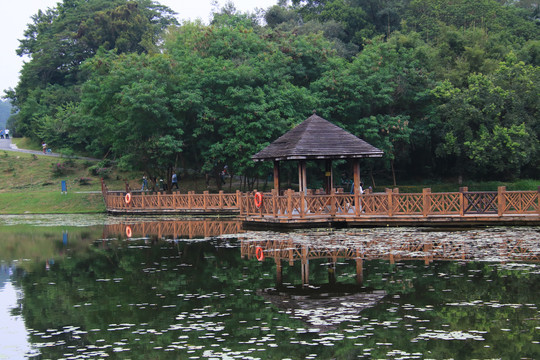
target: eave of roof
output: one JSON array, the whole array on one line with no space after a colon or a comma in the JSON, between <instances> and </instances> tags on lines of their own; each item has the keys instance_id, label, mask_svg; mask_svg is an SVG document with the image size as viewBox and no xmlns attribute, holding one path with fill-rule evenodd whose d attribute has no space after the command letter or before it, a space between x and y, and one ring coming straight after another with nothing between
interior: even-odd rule
<instances>
[{"instance_id":1,"label":"eave of roof","mask_svg":"<svg viewBox=\"0 0 540 360\"><path fill-rule=\"evenodd\" d=\"M275 160L275 161L292 160L325 159L339 159L373 157L382 157L383 151L373 146L341 128L314 114L297 126L277 139L267 147L251 157L254 161Z\"/></svg>"}]
</instances>

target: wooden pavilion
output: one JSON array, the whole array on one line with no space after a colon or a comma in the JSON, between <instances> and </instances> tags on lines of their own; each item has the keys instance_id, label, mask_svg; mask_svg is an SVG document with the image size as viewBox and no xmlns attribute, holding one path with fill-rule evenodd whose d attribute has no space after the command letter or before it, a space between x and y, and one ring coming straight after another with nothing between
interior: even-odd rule
<instances>
[{"instance_id":1,"label":"wooden pavilion","mask_svg":"<svg viewBox=\"0 0 540 360\"><path fill-rule=\"evenodd\" d=\"M354 159L353 167L354 193L359 195L360 179L360 158L373 157L382 157L383 151L317 115L314 111L314 114L289 131L252 157L254 161L272 160L274 164L274 189L280 190L280 171L279 162L297 160L299 177L299 192L307 193L306 160L325 160L325 187L328 195L331 191L333 184L332 159Z\"/></svg>"}]
</instances>

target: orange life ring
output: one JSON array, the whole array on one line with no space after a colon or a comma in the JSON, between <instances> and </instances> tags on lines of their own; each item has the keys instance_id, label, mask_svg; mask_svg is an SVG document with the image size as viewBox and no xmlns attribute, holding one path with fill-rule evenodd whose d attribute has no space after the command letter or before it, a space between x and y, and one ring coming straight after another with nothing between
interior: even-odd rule
<instances>
[{"instance_id":1,"label":"orange life ring","mask_svg":"<svg viewBox=\"0 0 540 360\"><path fill-rule=\"evenodd\" d=\"M125 200L126 204L129 204L130 203L132 198L131 193L127 193L125 196Z\"/></svg>"},{"instance_id":2,"label":"orange life ring","mask_svg":"<svg viewBox=\"0 0 540 360\"><path fill-rule=\"evenodd\" d=\"M258 261L263 261L264 259L263 249L261 247L257 247L256 250L256 257Z\"/></svg>"},{"instance_id":3,"label":"orange life ring","mask_svg":"<svg viewBox=\"0 0 540 360\"><path fill-rule=\"evenodd\" d=\"M132 230L130 226L126 226L126 231L125 229L126 235L129 238L133 237L132 236Z\"/></svg>"},{"instance_id":4,"label":"orange life ring","mask_svg":"<svg viewBox=\"0 0 540 360\"><path fill-rule=\"evenodd\" d=\"M254 203L257 208L260 208L262 204L263 200L263 194L260 192L256 192L254 196Z\"/></svg>"}]
</instances>

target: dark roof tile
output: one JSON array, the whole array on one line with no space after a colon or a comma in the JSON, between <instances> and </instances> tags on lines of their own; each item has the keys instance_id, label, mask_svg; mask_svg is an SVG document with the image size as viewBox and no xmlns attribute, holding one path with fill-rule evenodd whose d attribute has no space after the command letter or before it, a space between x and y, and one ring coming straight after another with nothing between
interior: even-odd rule
<instances>
[{"instance_id":1,"label":"dark roof tile","mask_svg":"<svg viewBox=\"0 0 540 360\"><path fill-rule=\"evenodd\" d=\"M354 158L369 157L381 157L384 152L341 128L314 114L300 124L280 137L268 146L256 154L252 156L253 161L272 160L318 159Z\"/></svg>"}]
</instances>

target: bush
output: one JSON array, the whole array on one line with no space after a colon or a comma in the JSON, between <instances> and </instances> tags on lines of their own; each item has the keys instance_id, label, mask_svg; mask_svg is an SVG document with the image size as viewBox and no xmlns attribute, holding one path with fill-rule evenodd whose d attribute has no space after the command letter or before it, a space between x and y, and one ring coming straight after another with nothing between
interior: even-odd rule
<instances>
[{"instance_id":1,"label":"bush","mask_svg":"<svg viewBox=\"0 0 540 360\"><path fill-rule=\"evenodd\" d=\"M112 172L112 168L106 167L102 167L98 164L88 168L88 170L91 175L100 177L107 180Z\"/></svg>"},{"instance_id":2,"label":"bush","mask_svg":"<svg viewBox=\"0 0 540 360\"><path fill-rule=\"evenodd\" d=\"M109 179L109 177L113 170L113 163L110 159L105 159L100 161L95 165L88 167L88 170L91 175L100 177L104 179Z\"/></svg>"},{"instance_id":3,"label":"bush","mask_svg":"<svg viewBox=\"0 0 540 360\"><path fill-rule=\"evenodd\" d=\"M51 164L52 165L52 169L53 175L57 177L60 176L65 175L67 172L67 168L64 163L61 163L60 162Z\"/></svg>"},{"instance_id":4,"label":"bush","mask_svg":"<svg viewBox=\"0 0 540 360\"><path fill-rule=\"evenodd\" d=\"M86 177L82 177L78 179L79 184L84 186L85 185L90 185L91 181L91 178Z\"/></svg>"}]
</instances>

